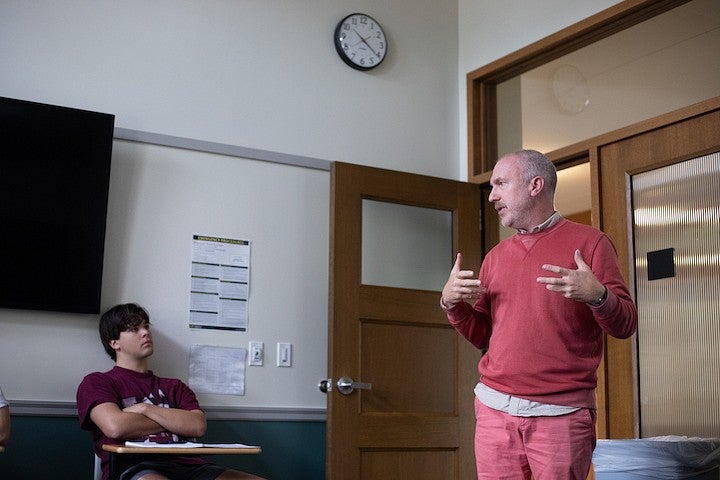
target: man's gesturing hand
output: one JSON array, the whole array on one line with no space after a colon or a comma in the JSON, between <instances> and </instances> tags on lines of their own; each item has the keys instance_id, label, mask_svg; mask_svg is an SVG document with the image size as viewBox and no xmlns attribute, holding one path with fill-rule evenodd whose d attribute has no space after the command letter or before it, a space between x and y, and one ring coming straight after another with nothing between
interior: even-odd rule
<instances>
[{"instance_id":1,"label":"man's gesturing hand","mask_svg":"<svg viewBox=\"0 0 720 480\"><path fill-rule=\"evenodd\" d=\"M561 294L566 298L584 302L594 302L604 295L605 288L598 280L593 273L589 266L585 263L579 250L575 251L574 259L577 266L577 270L573 270L553 265L544 264L541 268L559 274L561 277L537 277L537 283L546 284L547 289Z\"/></svg>"},{"instance_id":2,"label":"man's gesturing hand","mask_svg":"<svg viewBox=\"0 0 720 480\"><path fill-rule=\"evenodd\" d=\"M446 307L451 307L466 299L476 299L482 294L486 292L486 288L482 286L480 282L472 270L461 270L462 266L462 254L458 253L454 264L447 282L443 288L441 302Z\"/></svg>"}]
</instances>

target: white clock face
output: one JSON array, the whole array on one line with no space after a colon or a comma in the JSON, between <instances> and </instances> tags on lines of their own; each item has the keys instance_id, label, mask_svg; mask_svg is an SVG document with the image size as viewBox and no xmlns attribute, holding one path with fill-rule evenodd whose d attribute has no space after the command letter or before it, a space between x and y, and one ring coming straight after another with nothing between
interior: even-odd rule
<instances>
[{"instance_id":1,"label":"white clock face","mask_svg":"<svg viewBox=\"0 0 720 480\"><path fill-rule=\"evenodd\" d=\"M387 41L382 27L370 16L357 13L345 17L336 27L334 40L337 51L346 64L360 70L368 70L377 66L383 61L387 53Z\"/></svg>"},{"instance_id":2,"label":"white clock face","mask_svg":"<svg viewBox=\"0 0 720 480\"><path fill-rule=\"evenodd\" d=\"M552 83L553 93L558 104L563 111L573 114L577 114L583 111L589 105L590 99L590 93L588 83L580 70L574 66L568 65L563 65L554 72L552 79Z\"/></svg>"}]
</instances>

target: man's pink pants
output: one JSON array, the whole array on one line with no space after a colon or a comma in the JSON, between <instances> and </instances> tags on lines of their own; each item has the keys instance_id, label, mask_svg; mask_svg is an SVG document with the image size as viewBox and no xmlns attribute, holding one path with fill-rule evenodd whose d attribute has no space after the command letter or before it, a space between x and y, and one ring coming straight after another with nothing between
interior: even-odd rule
<instances>
[{"instance_id":1,"label":"man's pink pants","mask_svg":"<svg viewBox=\"0 0 720 480\"><path fill-rule=\"evenodd\" d=\"M596 442L595 421L596 411L584 408L567 415L539 417L517 417L489 408L475 398L476 425L475 438L475 450L478 480L529 480L531 476L535 480L585 480L588 475Z\"/></svg>"}]
</instances>

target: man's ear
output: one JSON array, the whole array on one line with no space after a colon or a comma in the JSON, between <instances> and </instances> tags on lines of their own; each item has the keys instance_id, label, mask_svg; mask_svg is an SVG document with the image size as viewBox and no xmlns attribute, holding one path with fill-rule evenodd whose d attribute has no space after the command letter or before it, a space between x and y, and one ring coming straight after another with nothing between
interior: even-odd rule
<instances>
[{"instance_id":1,"label":"man's ear","mask_svg":"<svg viewBox=\"0 0 720 480\"><path fill-rule=\"evenodd\" d=\"M544 189L544 179L539 176L535 176L530 182L530 196L539 196Z\"/></svg>"},{"instance_id":2,"label":"man's ear","mask_svg":"<svg viewBox=\"0 0 720 480\"><path fill-rule=\"evenodd\" d=\"M111 349L117 351L120 349L119 340L117 339L112 339L114 340L110 340L108 343Z\"/></svg>"}]
</instances>

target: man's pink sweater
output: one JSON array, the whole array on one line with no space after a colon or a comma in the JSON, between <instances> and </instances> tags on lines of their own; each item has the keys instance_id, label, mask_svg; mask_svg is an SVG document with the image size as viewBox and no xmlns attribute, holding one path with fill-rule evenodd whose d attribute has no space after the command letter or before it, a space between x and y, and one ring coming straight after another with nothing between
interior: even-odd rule
<instances>
[{"instance_id":1,"label":"man's pink sweater","mask_svg":"<svg viewBox=\"0 0 720 480\"><path fill-rule=\"evenodd\" d=\"M501 242L486 255L478 275L487 292L472 306L463 302L446 311L450 323L477 348L486 350L478 365L482 383L500 392L544 403L576 407L595 408L596 371L603 354L603 331L617 338L627 338L635 333L637 326L637 311L619 268L615 249L608 237L598 229L561 219L558 223L540 232L513 236ZM544 263L577 270L573 256L577 248L600 282L608 289L607 300L597 309L584 303L568 299L536 282L537 277L557 276L541 268Z\"/></svg>"}]
</instances>

